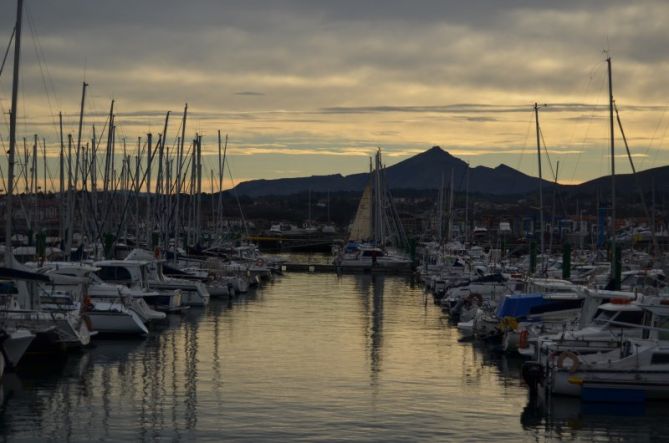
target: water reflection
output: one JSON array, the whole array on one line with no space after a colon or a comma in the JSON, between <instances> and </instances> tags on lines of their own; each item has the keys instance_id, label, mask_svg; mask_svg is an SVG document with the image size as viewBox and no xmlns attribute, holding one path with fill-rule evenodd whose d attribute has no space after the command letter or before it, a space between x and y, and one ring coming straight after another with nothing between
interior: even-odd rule
<instances>
[{"instance_id":1,"label":"water reflection","mask_svg":"<svg viewBox=\"0 0 669 443\"><path fill-rule=\"evenodd\" d=\"M381 364L383 340L383 317L384 287L384 277L380 275L365 275L359 277L358 281L366 319L364 326L367 339L367 347L370 365L370 380L373 387L378 383L378 376L381 369Z\"/></svg>"},{"instance_id":2,"label":"water reflection","mask_svg":"<svg viewBox=\"0 0 669 443\"><path fill-rule=\"evenodd\" d=\"M0 434L6 439L16 435L26 438L38 440L46 436L60 440L80 440L90 433L98 438L116 438L133 435L140 440L162 438L178 440L186 433L194 431L198 424L198 400L200 327L206 314L214 320L214 369L212 373L218 386L221 378L218 337L221 318L229 307L227 302L213 302L210 309L194 309L181 316L169 316L165 322L153 325L150 336L144 339L109 339L97 340L94 346L84 352L65 355L38 356L24 359L17 373L8 373L2 379L0 397ZM240 304L246 304L254 300L254 296L239 298Z\"/></svg>"},{"instance_id":3,"label":"water reflection","mask_svg":"<svg viewBox=\"0 0 669 443\"><path fill-rule=\"evenodd\" d=\"M649 402L645 404L585 403L576 398L560 397L553 397L546 400L540 398L529 400L521 415L521 425L535 436L543 435L558 440L603 441L636 442L666 441L669 430L669 424L666 419L669 409L668 405L657 402Z\"/></svg>"},{"instance_id":4,"label":"water reflection","mask_svg":"<svg viewBox=\"0 0 669 443\"><path fill-rule=\"evenodd\" d=\"M566 439L583 440L612 438L627 441L650 440L669 431L659 418L669 411L646 409L640 416L621 419L612 411L595 411L578 403L539 405L527 403L527 391L520 381L521 361L501 354L489 346L460 342L457 330L445 321L438 307L426 302L425 294L403 278L371 275L343 276L294 274L232 303L213 301L206 309L194 309L153 329L146 340L103 340L87 352L56 361L37 362L3 378L0 434L4 440L215 440L344 440L369 441L464 440L509 441Z\"/></svg>"}]
</instances>

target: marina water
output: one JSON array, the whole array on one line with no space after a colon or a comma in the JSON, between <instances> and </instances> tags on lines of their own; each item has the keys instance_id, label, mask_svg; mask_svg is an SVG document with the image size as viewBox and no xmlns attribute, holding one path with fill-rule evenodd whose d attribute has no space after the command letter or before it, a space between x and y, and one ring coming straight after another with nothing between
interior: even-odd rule
<instances>
[{"instance_id":1,"label":"marina water","mask_svg":"<svg viewBox=\"0 0 669 443\"><path fill-rule=\"evenodd\" d=\"M669 409L661 404L638 406L590 406L573 399L555 399L546 404L531 403L519 374L521 361L502 356L478 344L459 341L458 333L422 289L403 277L360 275L288 274L256 291L230 301L213 300L206 308L192 309L182 316L173 316L144 339L97 339L93 348L61 359L27 360L18 374L7 374L3 380L0 431L3 441L141 441L145 440L188 441L506 441L663 441L669 433L666 417Z\"/></svg>"}]
</instances>

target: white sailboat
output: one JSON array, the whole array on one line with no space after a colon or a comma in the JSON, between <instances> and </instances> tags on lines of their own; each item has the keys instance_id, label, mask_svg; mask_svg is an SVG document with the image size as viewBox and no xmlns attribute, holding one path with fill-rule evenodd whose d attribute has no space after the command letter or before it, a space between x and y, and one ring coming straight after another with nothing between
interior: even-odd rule
<instances>
[{"instance_id":1,"label":"white sailboat","mask_svg":"<svg viewBox=\"0 0 669 443\"><path fill-rule=\"evenodd\" d=\"M406 240L401 224L392 207L392 202L387 193L382 175L381 154L379 149L376 155L376 167L374 171L370 171L370 179L364 189L350 230L348 243L335 255L334 264L341 270L395 272L410 271L412 267L412 261L395 250L388 249L389 244L405 246Z\"/></svg>"}]
</instances>

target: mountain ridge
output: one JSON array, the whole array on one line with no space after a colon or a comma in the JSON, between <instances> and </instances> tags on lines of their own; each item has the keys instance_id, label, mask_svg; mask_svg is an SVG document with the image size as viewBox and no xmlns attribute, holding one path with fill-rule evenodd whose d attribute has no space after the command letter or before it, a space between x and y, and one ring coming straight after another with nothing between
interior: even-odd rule
<instances>
[{"instance_id":1,"label":"mountain ridge","mask_svg":"<svg viewBox=\"0 0 669 443\"><path fill-rule=\"evenodd\" d=\"M469 192L498 196L524 195L538 191L538 178L526 174L502 163L493 168L482 166L471 167L464 161L452 155L437 145L427 150L385 168L385 177L390 189L434 190L442 187L442 178L448 188L452 173L455 192L464 192L468 186ZM275 195L289 195L307 191L318 192L362 191L368 180L369 173L358 173L345 176L339 173L334 174L274 179L258 179L240 183L233 189L237 194L252 197ZM610 176L604 176L576 185L557 185L561 189L571 192L590 194L599 190L610 189ZM652 181L659 185L658 191L669 191L669 166L646 170L638 173L637 177L642 183ZM623 174L615 176L623 193L637 189L636 182L632 174ZM543 186L545 192L554 189L555 184L544 179Z\"/></svg>"}]
</instances>

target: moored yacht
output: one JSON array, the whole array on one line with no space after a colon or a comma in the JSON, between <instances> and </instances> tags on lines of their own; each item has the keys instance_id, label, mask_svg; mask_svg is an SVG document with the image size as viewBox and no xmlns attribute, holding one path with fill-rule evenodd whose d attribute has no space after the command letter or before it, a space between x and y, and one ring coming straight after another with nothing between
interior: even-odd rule
<instances>
[{"instance_id":1,"label":"moored yacht","mask_svg":"<svg viewBox=\"0 0 669 443\"><path fill-rule=\"evenodd\" d=\"M28 330L36 336L30 344L30 349L39 349L48 351L86 346L90 343L92 332L88 325L79 300L73 300L65 306L60 306L50 303L42 304L43 296L47 294L41 285L51 283L50 279L46 276L28 271L11 268L0 268L0 282L4 289L0 297L2 301L0 311L0 320L5 330Z\"/></svg>"},{"instance_id":2,"label":"moored yacht","mask_svg":"<svg viewBox=\"0 0 669 443\"><path fill-rule=\"evenodd\" d=\"M171 312L175 312L183 310L181 298L181 292L177 290L153 291L150 286L148 278L150 262L145 260L107 260L95 262L95 266L100 269L95 273L105 282L124 285L132 290L136 290L140 292L141 296L149 306L160 311Z\"/></svg>"},{"instance_id":3,"label":"moored yacht","mask_svg":"<svg viewBox=\"0 0 669 443\"><path fill-rule=\"evenodd\" d=\"M181 292L181 303L187 306L206 306L210 300L210 295L204 284L198 281L166 277L163 273L162 267L165 260L157 260L147 251L135 249L126 257L126 260L144 260L147 264L146 268L147 272L147 281L151 289L168 292L177 291Z\"/></svg>"}]
</instances>

